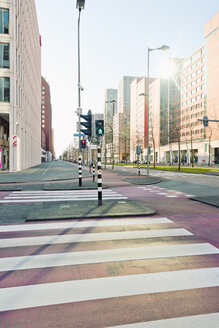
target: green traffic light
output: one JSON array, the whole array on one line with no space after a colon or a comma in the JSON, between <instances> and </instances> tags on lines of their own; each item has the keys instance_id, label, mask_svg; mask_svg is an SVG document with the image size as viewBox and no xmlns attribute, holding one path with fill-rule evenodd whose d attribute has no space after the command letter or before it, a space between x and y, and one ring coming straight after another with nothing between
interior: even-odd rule
<instances>
[{"instance_id":1,"label":"green traffic light","mask_svg":"<svg viewBox=\"0 0 219 328\"><path fill-rule=\"evenodd\" d=\"M97 131L98 136L99 135L103 135L103 129L99 128Z\"/></svg>"}]
</instances>

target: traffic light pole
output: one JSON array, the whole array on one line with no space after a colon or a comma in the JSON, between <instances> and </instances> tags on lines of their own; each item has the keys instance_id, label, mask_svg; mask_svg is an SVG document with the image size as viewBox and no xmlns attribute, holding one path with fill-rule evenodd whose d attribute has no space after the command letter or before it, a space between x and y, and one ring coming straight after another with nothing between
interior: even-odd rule
<instances>
[{"instance_id":1,"label":"traffic light pole","mask_svg":"<svg viewBox=\"0 0 219 328\"><path fill-rule=\"evenodd\" d=\"M81 157L81 135L80 137L81 131L80 123L81 105L81 89L80 72L80 20L81 8L79 8L78 25L78 112L79 130L79 143L78 147L79 157L79 186L82 186L82 174Z\"/></svg>"},{"instance_id":2,"label":"traffic light pole","mask_svg":"<svg viewBox=\"0 0 219 328\"><path fill-rule=\"evenodd\" d=\"M98 206L101 206L102 204L102 177L101 160L101 152L100 145L100 141L99 139L98 146L98 161L97 165L98 175Z\"/></svg>"}]
</instances>

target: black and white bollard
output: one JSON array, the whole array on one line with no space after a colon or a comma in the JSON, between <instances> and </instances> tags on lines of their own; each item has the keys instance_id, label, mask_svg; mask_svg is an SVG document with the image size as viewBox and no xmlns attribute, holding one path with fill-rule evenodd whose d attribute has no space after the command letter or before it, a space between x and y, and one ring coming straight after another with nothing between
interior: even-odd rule
<instances>
[{"instance_id":1,"label":"black and white bollard","mask_svg":"<svg viewBox=\"0 0 219 328\"><path fill-rule=\"evenodd\" d=\"M93 181L95 181L95 163L93 163Z\"/></svg>"},{"instance_id":2,"label":"black and white bollard","mask_svg":"<svg viewBox=\"0 0 219 328\"><path fill-rule=\"evenodd\" d=\"M139 155L138 168L138 175L140 175L140 171L141 165L140 155Z\"/></svg>"},{"instance_id":3,"label":"black and white bollard","mask_svg":"<svg viewBox=\"0 0 219 328\"><path fill-rule=\"evenodd\" d=\"M79 154L79 186L82 186L82 171L81 158L81 154Z\"/></svg>"},{"instance_id":4,"label":"black and white bollard","mask_svg":"<svg viewBox=\"0 0 219 328\"><path fill-rule=\"evenodd\" d=\"M102 178L101 161L101 154L100 145L98 145L98 161L97 165L98 175L98 206L102 205Z\"/></svg>"}]
</instances>

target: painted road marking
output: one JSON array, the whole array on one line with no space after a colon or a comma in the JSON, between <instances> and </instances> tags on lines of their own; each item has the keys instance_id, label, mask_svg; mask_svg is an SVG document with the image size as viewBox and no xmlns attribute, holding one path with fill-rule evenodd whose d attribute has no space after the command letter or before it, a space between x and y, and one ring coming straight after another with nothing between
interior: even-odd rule
<instances>
[{"instance_id":1,"label":"painted road marking","mask_svg":"<svg viewBox=\"0 0 219 328\"><path fill-rule=\"evenodd\" d=\"M0 289L0 311L7 311L34 307L68 303L117 297L155 293L194 289L201 288L206 288L219 286L219 268L207 268L205 269L184 270L178 271L164 272L113 277L89 279L70 281L60 282L5 288Z\"/></svg>"},{"instance_id":2,"label":"painted road marking","mask_svg":"<svg viewBox=\"0 0 219 328\"><path fill-rule=\"evenodd\" d=\"M186 328L184 327L193 328L218 328L219 324L219 313L212 313L208 314L198 315L193 316L189 316L174 318L159 320L147 322L143 322L139 323L123 325L108 327L109 328Z\"/></svg>"},{"instance_id":3,"label":"painted road marking","mask_svg":"<svg viewBox=\"0 0 219 328\"><path fill-rule=\"evenodd\" d=\"M128 248L105 250L75 252L73 253L63 253L39 255L2 258L0 260L0 271L6 271L30 269L73 265L110 262L149 259L173 257L192 256L215 254L219 254L219 249L207 243L201 244L190 244L159 246L132 248Z\"/></svg>"},{"instance_id":4,"label":"painted road marking","mask_svg":"<svg viewBox=\"0 0 219 328\"><path fill-rule=\"evenodd\" d=\"M158 224L174 223L166 217L157 218L153 218L147 217L148 218L116 219L111 219L103 220L105 219L97 220L80 221L66 222L41 223L31 224L8 225L0 225L0 232L26 231L36 230L59 229L64 229L90 227L101 227L114 226L133 225Z\"/></svg>"},{"instance_id":5,"label":"painted road marking","mask_svg":"<svg viewBox=\"0 0 219 328\"><path fill-rule=\"evenodd\" d=\"M181 196L188 197L194 197L194 195L190 195L182 192L181 191L171 190L164 188L151 186L150 188L140 187L138 187L146 191L148 191L154 193L158 193L156 194L161 195L170 198L177 198Z\"/></svg>"},{"instance_id":6,"label":"painted road marking","mask_svg":"<svg viewBox=\"0 0 219 328\"><path fill-rule=\"evenodd\" d=\"M21 191L13 192L2 199L0 203L16 203L45 202L51 202L64 201L97 200L98 194L96 190L85 190L80 192L76 191L34 191L36 192L29 191L23 192ZM103 200L114 199L128 199L120 194L111 190L104 190L103 195Z\"/></svg>"},{"instance_id":7,"label":"painted road marking","mask_svg":"<svg viewBox=\"0 0 219 328\"><path fill-rule=\"evenodd\" d=\"M151 238L185 236L189 236L193 234L185 229L178 228L180 229L160 229L150 230L134 231L114 232L94 233L84 234L62 235L44 236L34 237L14 238L0 239L0 248L13 247L28 246L35 245L54 244L71 243L75 243L95 241L119 240L128 239L138 239Z\"/></svg>"}]
</instances>

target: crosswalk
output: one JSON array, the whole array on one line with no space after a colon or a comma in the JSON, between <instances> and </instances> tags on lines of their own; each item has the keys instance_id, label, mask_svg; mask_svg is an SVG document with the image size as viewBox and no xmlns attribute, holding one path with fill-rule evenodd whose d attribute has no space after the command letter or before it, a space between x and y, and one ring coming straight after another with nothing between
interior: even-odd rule
<instances>
[{"instance_id":1,"label":"crosswalk","mask_svg":"<svg viewBox=\"0 0 219 328\"><path fill-rule=\"evenodd\" d=\"M171 190L166 188L154 185L149 185L147 186L142 186L138 187L141 191L145 191L151 193L151 194L153 193L157 195L158 196L160 196L168 198L185 198L194 197L194 195L193 195L179 191L175 190Z\"/></svg>"},{"instance_id":2,"label":"crosswalk","mask_svg":"<svg viewBox=\"0 0 219 328\"><path fill-rule=\"evenodd\" d=\"M0 225L0 327L43 327L164 327L173 328L190 327L205 327L214 328L218 327L219 317L219 249L185 229L179 226L166 217L147 217L143 218L97 219Z\"/></svg>"},{"instance_id":3,"label":"crosswalk","mask_svg":"<svg viewBox=\"0 0 219 328\"><path fill-rule=\"evenodd\" d=\"M2 199L1 198L0 203L22 203L43 202L48 202L71 201L94 200L98 200L98 195L97 190L65 190L61 191L14 191L10 193ZM103 190L103 200L127 199L127 198L118 193L108 189Z\"/></svg>"}]
</instances>

